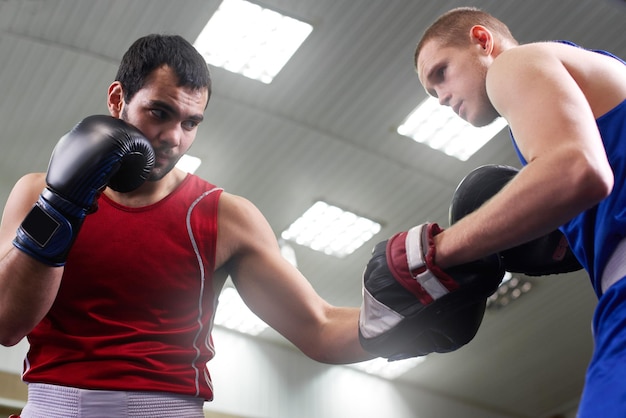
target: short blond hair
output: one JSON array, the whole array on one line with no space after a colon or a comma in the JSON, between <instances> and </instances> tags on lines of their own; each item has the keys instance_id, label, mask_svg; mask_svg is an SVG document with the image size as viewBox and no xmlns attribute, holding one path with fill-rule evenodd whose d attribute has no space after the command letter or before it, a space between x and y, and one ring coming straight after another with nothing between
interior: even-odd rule
<instances>
[{"instance_id":1,"label":"short blond hair","mask_svg":"<svg viewBox=\"0 0 626 418\"><path fill-rule=\"evenodd\" d=\"M434 39L440 42L442 46L451 47L463 47L469 45L469 39L468 34L471 28L475 25L482 25L504 40L518 45L518 41L514 38L509 29L504 23L490 14L474 7L460 7L451 10L443 14L432 24L425 31L416 47L414 58L414 64L417 65L417 60L424 45L429 41Z\"/></svg>"}]
</instances>

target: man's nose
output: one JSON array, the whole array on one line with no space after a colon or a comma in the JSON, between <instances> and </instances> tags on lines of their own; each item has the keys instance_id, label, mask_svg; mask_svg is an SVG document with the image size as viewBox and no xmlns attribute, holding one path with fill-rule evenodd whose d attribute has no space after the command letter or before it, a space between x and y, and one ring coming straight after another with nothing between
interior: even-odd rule
<instances>
[{"instance_id":1,"label":"man's nose","mask_svg":"<svg viewBox=\"0 0 626 418\"><path fill-rule=\"evenodd\" d=\"M451 94L447 93L442 93L438 95L440 105L445 106L450 106L451 96Z\"/></svg>"},{"instance_id":2,"label":"man's nose","mask_svg":"<svg viewBox=\"0 0 626 418\"><path fill-rule=\"evenodd\" d=\"M178 124L172 124L162 131L159 137L159 143L162 145L166 145L169 147L174 148L180 145L182 136L183 134L181 126Z\"/></svg>"}]
</instances>

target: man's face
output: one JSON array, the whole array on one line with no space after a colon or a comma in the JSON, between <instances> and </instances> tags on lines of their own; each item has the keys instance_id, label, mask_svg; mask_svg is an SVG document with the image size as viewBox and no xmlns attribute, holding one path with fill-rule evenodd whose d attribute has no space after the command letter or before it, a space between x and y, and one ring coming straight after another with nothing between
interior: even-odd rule
<instances>
[{"instance_id":1,"label":"man's face","mask_svg":"<svg viewBox=\"0 0 626 418\"><path fill-rule=\"evenodd\" d=\"M180 158L191 146L195 138L199 124L203 119L203 114L208 98L208 89L194 90L184 87L177 86L177 76L167 67L161 67L153 72L149 77L145 86L136 93L128 103L124 103L122 109L120 117L141 130L150 142L155 152L155 164L148 180L153 181L159 180L172 170Z\"/></svg>"},{"instance_id":2,"label":"man's face","mask_svg":"<svg viewBox=\"0 0 626 418\"><path fill-rule=\"evenodd\" d=\"M493 121L498 115L489 100L486 90L486 76L491 57L480 52L475 44L464 48L460 47L441 46L436 40L430 40L425 44L420 52L417 63L417 71L421 83L429 95L439 99L440 104L450 106L456 114L474 126L484 126Z\"/></svg>"}]
</instances>

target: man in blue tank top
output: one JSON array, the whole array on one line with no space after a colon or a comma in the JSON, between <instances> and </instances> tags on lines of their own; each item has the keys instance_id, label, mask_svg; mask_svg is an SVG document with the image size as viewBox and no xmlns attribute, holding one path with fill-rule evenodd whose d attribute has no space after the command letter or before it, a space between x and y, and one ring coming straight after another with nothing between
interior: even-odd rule
<instances>
[{"instance_id":1,"label":"man in blue tank top","mask_svg":"<svg viewBox=\"0 0 626 418\"><path fill-rule=\"evenodd\" d=\"M421 83L427 92L474 126L485 126L501 115L508 121L514 143L524 167L510 183L485 204L434 238L437 251L436 263L444 269L514 247L544 235L558 228L564 232L576 257L588 273L599 300L593 320L595 352L587 373L585 387L579 409L580 417L622 417L626 415L626 308L622 302L626 294L626 239L626 146L619 141L626 141L626 66L622 60L603 51L589 51L568 42L545 42L519 45L505 24L487 13L474 8L458 8L445 13L425 31L415 51L415 66Z\"/></svg>"}]
</instances>

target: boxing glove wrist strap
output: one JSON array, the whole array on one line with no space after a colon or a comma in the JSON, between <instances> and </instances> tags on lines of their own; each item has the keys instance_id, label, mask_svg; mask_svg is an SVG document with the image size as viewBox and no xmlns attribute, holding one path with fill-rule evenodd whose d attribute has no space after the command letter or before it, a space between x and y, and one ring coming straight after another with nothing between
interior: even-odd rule
<instances>
[{"instance_id":1,"label":"boxing glove wrist strap","mask_svg":"<svg viewBox=\"0 0 626 418\"><path fill-rule=\"evenodd\" d=\"M17 248L43 263L52 266L63 266L70 248L87 214L73 211L80 216L68 216L60 212L45 199L42 194L18 229L13 244Z\"/></svg>"},{"instance_id":2,"label":"boxing glove wrist strap","mask_svg":"<svg viewBox=\"0 0 626 418\"><path fill-rule=\"evenodd\" d=\"M389 239L387 246L387 259L391 272L399 283L426 305L458 288L458 284L451 277L435 264L435 247L433 237L443 231L436 223L417 225L408 231L397 234Z\"/></svg>"}]
</instances>

